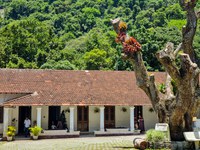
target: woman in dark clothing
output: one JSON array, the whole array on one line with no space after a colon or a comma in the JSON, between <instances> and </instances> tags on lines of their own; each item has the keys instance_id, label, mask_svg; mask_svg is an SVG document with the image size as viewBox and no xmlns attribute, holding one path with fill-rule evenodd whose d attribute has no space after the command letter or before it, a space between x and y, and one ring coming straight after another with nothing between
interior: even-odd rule
<instances>
[{"instance_id":1,"label":"woman in dark clothing","mask_svg":"<svg viewBox=\"0 0 200 150\"><path fill-rule=\"evenodd\" d=\"M139 121L138 119L139 124L139 128L141 131L142 132L146 131L145 130L144 124L144 120L140 115L139 117Z\"/></svg>"}]
</instances>

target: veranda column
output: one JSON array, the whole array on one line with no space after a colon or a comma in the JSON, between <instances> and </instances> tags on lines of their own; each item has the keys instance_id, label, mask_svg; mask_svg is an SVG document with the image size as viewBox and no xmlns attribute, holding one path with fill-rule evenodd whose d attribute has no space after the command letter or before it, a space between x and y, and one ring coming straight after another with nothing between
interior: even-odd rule
<instances>
[{"instance_id":1,"label":"veranda column","mask_svg":"<svg viewBox=\"0 0 200 150\"><path fill-rule=\"evenodd\" d=\"M130 107L130 131L134 131L134 107Z\"/></svg>"},{"instance_id":2,"label":"veranda column","mask_svg":"<svg viewBox=\"0 0 200 150\"><path fill-rule=\"evenodd\" d=\"M104 111L105 107L100 107L100 131L105 131L104 126Z\"/></svg>"},{"instance_id":3,"label":"veranda column","mask_svg":"<svg viewBox=\"0 0 200 150\"><path fill-rule=\"evenodd\" d=\"M6 137L6 132L8 127L9 113L9 109L11 108L8 108L4 107L4 111L3 122L3 137Z\"/></svg>"},{"instance_id":4,"label":"veranda column","mask_svg":"<svg viewBox=\"0 0 200 150\"><path fill-rule=\"evenodd\" d=\"M43 108L37 108L37 126L40 127L41 127L41 109Z\"/></svg>"},{"instance_id":5,"label":"veranda column","mask_svg":"<svg viewBox=\"0 0 200 150\"><path fill-rule=\"evenodd\" d=\"M73 132L74 130L74 107L70 107L70 132Z\"/></svg>"}]
</instances>

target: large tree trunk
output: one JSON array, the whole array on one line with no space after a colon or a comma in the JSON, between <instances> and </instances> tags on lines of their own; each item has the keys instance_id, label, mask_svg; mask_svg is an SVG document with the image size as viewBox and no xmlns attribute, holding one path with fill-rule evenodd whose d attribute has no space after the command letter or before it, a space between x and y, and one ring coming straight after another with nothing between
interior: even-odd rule
<instances>
[{"instance_id":1,"label":"large tree trunk","mask_svg":"<svg viewBox=\"0 0 200 150\"><path fill-rule=\"evenodd\" d=\"M168 42L163 50L156 53L156 56L159 61L164 67L166 71L166 81L165 83L166 91L164 92L159 91L155 83L154 75L152 74L149 75L146 70L142 57L140 46L138 42L134 38L130 37L126 34L126 25L118 19L111 20L115 30L118 34L116 41L123 43L123 57L131 61L134 66L135 75L137 80L137 84L147 95L151 101L153 107L157 114L158 114L159 122L164 123L168 123L170 127L171 139L177 141L184 140L183 131L192 131L192 117L196 116L198 105L200 99L199 76L199 69L195 61L195 56L193 46L192 46L197 24L197 17L195 13L194 8L196 4L196 0L190 1L180 0L180 4L187 13L187 23L185 27L183 27L182 34L182 44L181 42L175 51L173 43ZM176 62L176 57L180 57L180 67ZM178 54L181 49L184 53Z\"/></svg>"}]
</instances>

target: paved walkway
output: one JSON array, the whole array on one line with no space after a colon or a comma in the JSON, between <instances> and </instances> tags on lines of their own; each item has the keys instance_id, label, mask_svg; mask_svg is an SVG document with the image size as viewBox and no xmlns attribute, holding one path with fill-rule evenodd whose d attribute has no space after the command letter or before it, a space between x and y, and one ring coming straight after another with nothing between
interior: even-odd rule
<instances>
[{"instance_id":1,"label":"paved walkway","mask_svg":"<svg viewBox=\"0 0 200 150\"><path fill-rule=\"evenodd\" d=\"M133 139L137 137L144 137L144 135L135 135L133 136L118 136L98 137L85 137L75 138L55 139L47 139L32 141L34 140L18 140L10 142L0 142L0 150L113 150L124 150L122 149L129 150L134 150L133 145Z\"/></svg>"}]
</instances>

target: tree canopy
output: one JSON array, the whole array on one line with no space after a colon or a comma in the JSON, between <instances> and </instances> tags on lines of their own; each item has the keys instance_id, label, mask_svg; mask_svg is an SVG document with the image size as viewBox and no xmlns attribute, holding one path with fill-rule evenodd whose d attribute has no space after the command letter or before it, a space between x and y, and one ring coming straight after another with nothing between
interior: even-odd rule
<instances>
[{"instance_id":1,"label":"tree canopy","mask_svg":"<svg viewBox=\"0 0 200 150\"><path fill-rule=\"evenodd\" d=\"M144 60L148 70L153 71L164 70L155 57L155 52L163 48L164 43L170 41L177 45L181 40L181 27L186 22L185 17L185 13L178 4L178 0L92 0L31 0L0 0L0 68L40 68L63 69L73 69L128 70L134 70L128 61L124 62L120 59L121 52L121 47L112 40L116 35L110 25L110 19L120 17L127 23L130 35L135 37L142 45ZM199 50L199 38L200 31L197 29L194 45L197 52L197 56L200 57Z\"/></svg>"}]
</instances>

